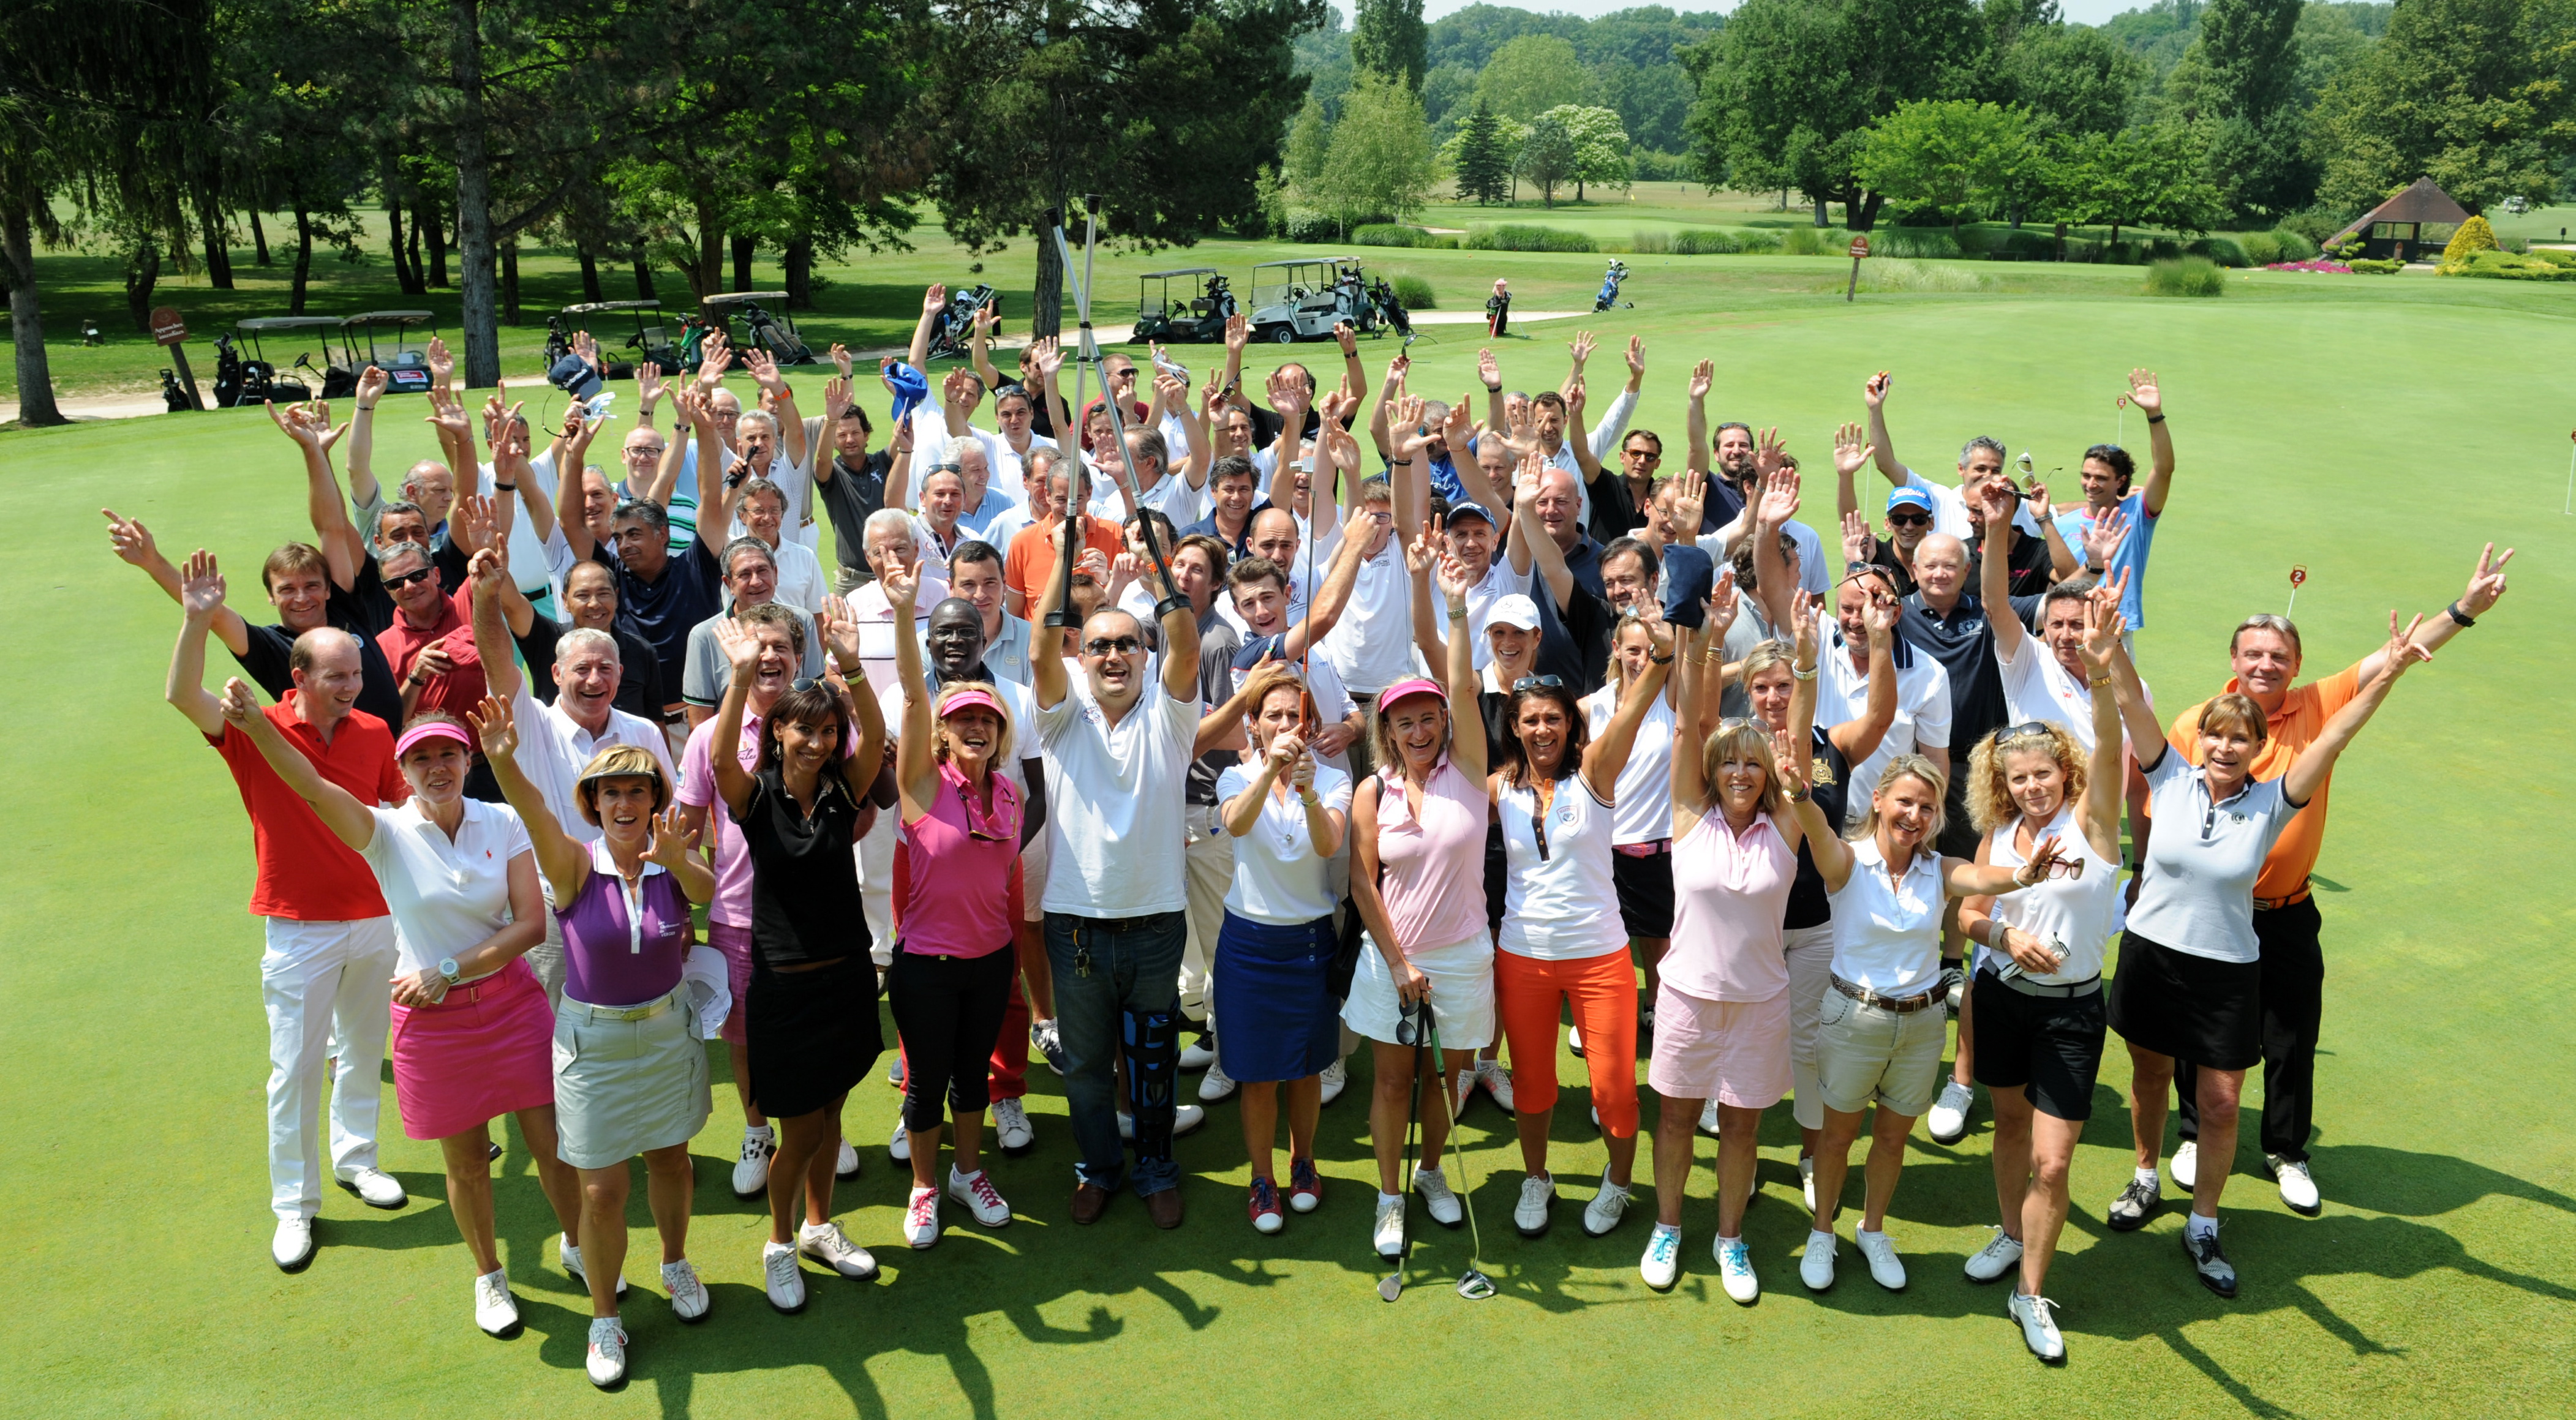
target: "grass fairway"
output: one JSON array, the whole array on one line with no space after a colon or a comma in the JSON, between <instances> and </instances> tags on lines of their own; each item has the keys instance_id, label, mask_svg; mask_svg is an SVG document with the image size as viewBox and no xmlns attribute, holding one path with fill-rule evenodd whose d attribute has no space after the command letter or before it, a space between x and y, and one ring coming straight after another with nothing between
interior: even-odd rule
<instances>
[{"instance_id":1,"label":"grass fairway","mask_svg":"<svg viewBox=\"0 0 2576 1420\"><path fill-rule=\"evenodd\" d=\"M2404 685L2344 766L2319 882L2330 967L2318 1114L2324 1217L2296 1218L2261 1178L2250 1127L2225 1215L2243 1295L2210 1298L2179 1256L2180 1210L2117 1238L2099 1220L2127 1171L2126 1066L2116 1045L2074 1173L2074 1212L2054 1279L2072 1363L2040 1368L2003 1317L2004 1292L1960 1279L1994 1212L1987 1107L1956 1150L1917 1139L1890 1226L1914 1279L1902 1295L1873 1286L1846 1239L1839 1287L1818 1299L1799 1287L1795 1131L1774 1110L1748 1230L1766 1295L1740 1310L1713 1283L1713 1141L1698 1140L1679 1290L1658 1297L1636 1280L1651 1193L1612 1239L1586 1240L1573 1219L1602 1165L1576 1060L1558 1060L1558 1227L1535 1244L1513 1236L1509 1124L1480 1102L1464 1128L1495 1302L1451 1296L1468 1239L1424 1225L1408 1295L1391 1307L1373 1294L1364 1082L1324 1116L1325 1207L1265 1240L1244 1223L1235 1107L1180 1144L1192 1217L1158 1234L1131 1197L1088 1232L1066 1223L1071 1153L1057 1080L1035 1071L1039 1153L995 1170L1021 1219L996 1235L953 1217L943 1246L916 1256L898 1241L905 1182L883 1153L896 1096L870 1082L848 1110L866 1167L836 1206L887 1269L874 1286L815 1278L806 1315L774 1316L758 1288L763 1217L725 1188L739 1121L727 1086L700 1141L693 1255L716 1294L708 1322L683 1330L660 1300L640 1187L628 1313L635 1377L623 1395L596 1395L579 1376L588 1307L551 1259L552 1224L518 1140L499 1169L500 1230L528 1331L505 1345L471 1329L468 1264L442 1202L436 1147L389 1137L384 1156L414 1200L389 1216L327 1189L314 1267L285 1278L265 1258L264 1041L246 823L222 766L159 699L177 609L107 553L98 506L144 517L172 556L209 546L254 615L258 559L305 525L298 465L256 410L0 435L9 727L0 793L31 831L0 877L13 1008L0 1018L0 1239L19 1279L0 1409L73 1415L451 1415L570 1404L570 1414L1012 1415L1343 1413L1883 1415L2563 1415L2576 1406L2568 1340L2576 1295L2576 1138L2567 1109L2571 913L2556 857L2576 784L2565 750L2572 580L2562 371L2576 365L2576 297L2519 283L2252 275L2214 302L2137 299L2135 268L1999 269L2003 290L1842 301L1839 259L1643 257L1593 369L1596 409L1619 380L1615 337L1646 336L1650 376L1638 422L1678 442L1687 364L1717 361L1716 416L1776 425L1813 470L1871 369L1897 372L1890 416L1903 454L1928 471L1981 431L2055 469L2121 430L2112 401L2133 364L2162 375L2182 465L2148 583L2143 670L2170 707L2218 687L2227 629L2247 611L2282 609L2291 563L2311 569L2297 612L2323 675L2378 645L2389 607L2434 611L2457 594L2482 541L2519 547L2505 604ZM1531 310L1588 304L1598 258L1388 251L1456 305L1504 273ZM921 281L962 275L963 255L933 249L835 273L827 336L899 344ZM1451 396L1473 383L1472 328L1442 327L1416 347L1416 390ZM1504 346L1506 380L1535 389L1560 378L1565 321ZM380 468L428 446L401 400L389 405ZM1103 292L1133 291L1127 272L1186 263L1166 255L1104 262ZM1185 257L1236 269L1274 250L1219 243ZM1025 290L1026 244L989 269ZM1817 485L1806 516L1829 525L1831 486Z\"/></svg>"}]
</instances>

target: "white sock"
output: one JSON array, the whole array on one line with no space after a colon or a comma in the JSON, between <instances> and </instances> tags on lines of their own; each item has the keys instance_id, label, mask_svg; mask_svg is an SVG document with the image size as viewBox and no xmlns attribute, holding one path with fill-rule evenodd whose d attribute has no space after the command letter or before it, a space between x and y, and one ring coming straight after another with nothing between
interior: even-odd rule
<instances>
[{"instance_id":1,"label":"white sock","mask_svg":"<svg viewBox=\"0 0 2576 1420\"><path fill-rule=\"evenodd\" d=\"M747 1140L752 1139L768 1140L773 1137L773 1128L766 1124L746 1126L745 1134Z\"/></svg>"},{"instance_id":2,"label":"white sock","mask_svg":"<svg viewBox=\"0 0 2576 1420\"><path fill-rule=\"evenodd\" d=\"M1811 1229L1811 1242L1816 1239L1834 1240L1835 1234L1830 1231Z\"/></svg>"},{"instance_id":3,"label":"white sock","mask_svg":"<svg viewBox=\"0 0 2576 1420\"><path fill-rule=\"evenodd\" d=\"M1419 1167L1414 1171L1417 1179L1427 1176L1436 1180L1445 1180L1441 1169L1434 1167Z\"/></svg>"},{"instance_id":4,"label":"white sock","mask_svg":"<svg viewBox=\"0 0 2576 1420\"><path fill-rule=\"evenodd\" d=\"M2195 1211L2187 1215L2187 1232L2190 1237L2197 1239L2204 1239L2214 1237L2218 1230L2218 1220L2213 1216L2202 1216Z\"/></svg>"},{"instance_id":5,"label":"white sock","mask_svg":"<svg viewBox=\"0 0 2576 1420\"><path fill-rule=\"evenodd\" d=\"M950 1180L952 1184L968 1183L984 1171L980 1169L972 1173L966 1173L960 1172L952 1161L950 1173Z\"/></svg>"},{"instance_id":6,"label":"white sock","mask_svg":"<svg viewBox=\"0 0 2576 1420\"><path fill-rule=\"evenodd\" d=\"M1856 1239L1876 1239L1884 1241L1886 1236L1882 1230L1869 1230L1864 1228L1856 1230Z\"/></svg>"},{"instance_id":7,"label":"white sock","mask_svg":"<svg viewBox=\"0 0 2576 1420\"><path fill-rule=\"evenodd\" d=\"M1669 1234L1678 1235L1680 1231L1679 1225L1668 1225L1657 1223L1654 1227L1654 1234L1659 1235Z\"/></svg>"},{"instance_id":8,"label":"white sock","mask_svg":"<svg viewBox=\"0 0 2576 1420\"><path fill-rule=\"evenodd\" d=\"M1377 1196L1380 1206L1402 1202L1402 1195L1380 1191Z\"/></svg>"},{"instance_id":9,"label":"white sock","mask_svg":"<svg viewBox=\"0 0 2576 1420\"><path fill-rule=\"evenodd\" d=\"M2161 1187L2161 1179L2157 1169L2153 1166L2137 1167L2134 1175L2138 1182L2153 1187Z\"/></svg>"}]
</instances>

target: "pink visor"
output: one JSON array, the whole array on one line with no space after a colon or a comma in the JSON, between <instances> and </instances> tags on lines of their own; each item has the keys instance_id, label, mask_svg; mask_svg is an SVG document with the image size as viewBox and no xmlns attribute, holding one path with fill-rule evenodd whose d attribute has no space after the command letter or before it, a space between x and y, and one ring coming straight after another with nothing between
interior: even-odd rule
<instances>
[{"instance_id":1,"label":"pink visor","mask_svg":"<svg viewBox=\"0 0 2576 1420\"><path fill-rule=\"evenodd\" d=\"M471 752L474 746L463 728L453 722L442 720L432 720L417 725L404 732L397 741L396 756L398 762L412 748L429 739L443 737L452 739Z\"/></svg>"},{"instance_id":2,"label":"pink visor","mask_svg":"<svg viewBox=\"0 0 2576 1420\"><path fill-rule=\"evenodd\" d=\"M946 701L939 709L939 715L943 719L973 708L986 708L1005 724L1009 722L1009 714L991 693L980 690L967 690L959 693Z\"/></svg>"},{"instance_id":3,"label":"pink visor","mask_svg":"<svg viewBox=\"0 0 2576 1420\"><path fill-rule=\"evenodd\" d=\"M1414 677L1398 682L1381 693L1378 703L1380 712L1384 713L1401 700L1417 695L1431 695L1446 704L1449 698L1447 692L1435 682L1427 678Z\"/></svg>"}]
</instances>

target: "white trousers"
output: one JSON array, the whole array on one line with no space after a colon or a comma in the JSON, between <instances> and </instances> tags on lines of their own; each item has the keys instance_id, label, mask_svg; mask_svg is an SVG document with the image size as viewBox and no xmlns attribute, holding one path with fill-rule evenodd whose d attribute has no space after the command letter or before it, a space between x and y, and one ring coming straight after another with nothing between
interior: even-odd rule
<instances>
[{"instance_id":1,"label":"white trousers","mask_svg":"<svg viewBox=\"0 0 2576 1420\"><path fill-rule=\"evenodd\" d=\"M893 959L892 869L899 815L896 809L879 810L874 823L856 847L864 917L871 937L873 961L880 969L890 966Z\"/></svg>"},{"instance_id":2,"label":"white trousers","mask_svg":"<svg viewBox=\"0 0 2576 1420\"><path fill-rule=\"evenodd\" d=\"M1235 841L1219 820L1219 810L1212 805L1187 805L1185 862L1188 934L1178 980L1181 1010L1191 1021L1204 1024L1212 1021L1213 956L1223 920L1225 898L1233 883Z\"/></svg>"},{"instance_id":3,"label":"white trousers","mask_svg":"<svg viewBox=\"0 0 2576 1420\"><path fill-rule=\"evenodd\" d=\"M390 916L354 921L300 921L268 917L261 977L269 1031L271 1069L267 1086L272 1210L281 1218L316 1217L321 1201L319 1116L327 1061L337 1059L331 1085L330 1127L333 1170L339 1178L376 1165L382 1069L389 1026L390 981L396 966L396 930Z\"/></svg>"}]
</instances>

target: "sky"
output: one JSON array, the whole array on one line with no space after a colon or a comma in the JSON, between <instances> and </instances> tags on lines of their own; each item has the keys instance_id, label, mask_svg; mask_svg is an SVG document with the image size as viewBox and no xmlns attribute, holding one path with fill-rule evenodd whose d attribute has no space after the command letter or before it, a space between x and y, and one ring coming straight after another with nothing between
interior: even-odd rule
<instances>
[{"instance_id":1,"label":"sky","mask_svg":"<svg viewBox=\"0 0 2576 1420\"><path fill-rule=\"evenodd\" d=\"M2145 0L2060 0L2060 9L2067 20L2095 25L2129 9L2144 8ZM1532 0L1516 7L1539 12L1565 12L1590 18L1610 14L1630 7L1641 0ZM1683 11L1713 9L1723 12L1733 9L1737 0L1661 0L1671 8ZM1465 7L1476 0L1425 0L1425 19L1434 20ZM1335 7L1341 11L1345 26L1349 25L1354 8L1349 0L1334 0Z\"/></svg>"}]
</instances>

